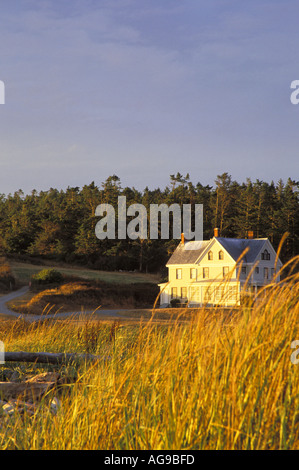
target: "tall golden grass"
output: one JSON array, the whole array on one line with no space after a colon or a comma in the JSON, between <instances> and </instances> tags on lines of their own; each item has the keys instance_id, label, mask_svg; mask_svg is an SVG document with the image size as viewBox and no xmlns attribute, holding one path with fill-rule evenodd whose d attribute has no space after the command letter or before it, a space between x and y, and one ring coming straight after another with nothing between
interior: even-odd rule
<instances>
[{"instance_id":1,"label":"tall golden grass","mask_svg":"<svg viewBox=\"0 0 299 470\"><path fill-rule=\"evenodd\" d=\"M2 449L127 449L183 450L210 449L272 449L299 449L299 366L291 362L291 343L299 337L298 325L299 311L299 274L295 272L299 260L298 256L289 265L289 277L269 287L250 308L242 306L236 314L216 310L201 309L187 321L176 320L165 325L150 321L131 326L91 322L82 326L70 320L51 323L2 326L0 339L5 342L6 350L65 351L87 351L111 357L111 361L105 361L94 364L83 363L62 368L62 373L69 374L72 366L78 376L75 383L64 387L59 396L62 405L57 415L53 417L46 406L47 396L40 405L40 412L32 417L16 414L12 417L0 416L0 445Z\"/></svg>"}]
</instances>

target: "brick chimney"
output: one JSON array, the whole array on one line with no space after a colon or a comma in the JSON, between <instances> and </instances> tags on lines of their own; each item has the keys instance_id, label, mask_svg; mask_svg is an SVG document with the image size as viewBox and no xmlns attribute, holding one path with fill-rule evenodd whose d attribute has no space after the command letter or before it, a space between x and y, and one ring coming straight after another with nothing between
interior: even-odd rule
<instances>
[{"instance_id":1,"label":"brick chimney","mask_svg":"<svg viewBox=\"0 0 299 470\"><path fill-rule=\"evenodd\" d=\"M248 239L253 239L254 234L252 230L249 230L248 233Z\"/></svg>"},{"instance_id":2,"label":"brick chimney","mask_svg":"<svg viewBox=\"0 0 299 470\"><path fill-rule=\"evenodd\" d=\"M181 244L184 245L185 244L185 240L184 233L181 233Z\"/></svg>"},{"instance_id":3,"label":"brick chimney","mask_svg":"<svg viewBox=\"0 0 299 470\"><path fill-rule=\"evenodd\" d=\"M214 237L219 237L219 229L218 228L214 228Z\"/></svg>"}]
</instances>

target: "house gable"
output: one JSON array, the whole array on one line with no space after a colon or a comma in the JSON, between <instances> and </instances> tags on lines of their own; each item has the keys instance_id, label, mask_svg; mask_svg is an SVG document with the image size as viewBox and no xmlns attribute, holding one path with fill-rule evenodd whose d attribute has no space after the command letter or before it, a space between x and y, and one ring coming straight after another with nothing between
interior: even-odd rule
<instances>
[{"instance_id":1,"label":"house gable","mask_svg":"<svg viewBox=\"0 0 299 470\"><path fill-rule=\"evenodd\" d=\"M225 238L219 237L218 242L228 251L235 262L239 261L243 261L243 263L250 264L255 262L260 252L263 248L267 239L239 239Z\"/></svg>"},{"instance_id":2,"label":"house gable","mask_svg":"<svg viewBox=\"0 0 299 470\"><path fill-rule=\"evenodd\" d=\"M207 264L207 266L210 264L224 265L225 264L235 264L235 260L223 245L219 242L218 238L214 238L210 242L204 251L200 255L196 261L196 264ZM219 258L219 252L223 252L223 259ZM213 254L212 255L212 259L209 259L209 253Z\"/></svg>"},{"instance_id":3,"label":"house gable","mask_svg":"<svg viewBox=\"0 0 299 470\"><path fill-rule=\"evenodd\" d=\"M277 255L277 254L268 238L267 240L266 238L264 244L258 253L256 257L255 262L263 263L268 261L268 265L269 264L274 266ZM280 259L278 257L277 262L277 268L281 268L283 264L282 263ZM266 254L265 251L266 250L270 256L269 260L265 255L264 257L261 255Z\"/></svg>"}]
</instances>

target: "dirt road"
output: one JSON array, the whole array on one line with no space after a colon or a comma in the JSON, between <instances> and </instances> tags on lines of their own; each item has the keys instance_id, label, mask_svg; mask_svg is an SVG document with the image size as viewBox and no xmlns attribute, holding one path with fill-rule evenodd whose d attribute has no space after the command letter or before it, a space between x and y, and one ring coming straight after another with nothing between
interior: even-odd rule
<instances>
[{"instance_id":1,"label":"dirt road","mask_svg":"<svg viewBox=\"0 0 299 470\"><path fill-rule=\"evenodd\" d=\"M2 296L0 298L0 319L4 316L18 317L22 316L22 315L9 309L6 305L7 302L14 299L15 298L23 295L27 293L29 289L27 286L25 286L18 290Z\"/></svg>"}]
</instances>

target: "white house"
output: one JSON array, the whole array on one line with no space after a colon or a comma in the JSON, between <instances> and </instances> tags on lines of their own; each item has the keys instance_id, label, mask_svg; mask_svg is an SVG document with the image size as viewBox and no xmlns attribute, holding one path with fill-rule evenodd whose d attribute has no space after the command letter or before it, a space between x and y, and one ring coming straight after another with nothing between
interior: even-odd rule
<instances>
[{"instance_id":1,"label":"white house","mask_svg":"<svg viewBox=\"0 0 299 470\"><path fill-rule=\"evenodd\" d=\"M183 235L180 243L170 258L167 264L168 270L168 282L160 284L160 305L170 304L171 299L178 299L182 302L187 302L189 306L220 305L226 306L239 305L242 292L250 292L256 294L260 288L271 282L280 280L278 272L281 268L282 264L269 240L265 238L254 239L250 231L248 239L238 239L218 237L218 229L214 229L214 238L206 241L190 241L186 242Z\"/></svg>"}]
</instances>

